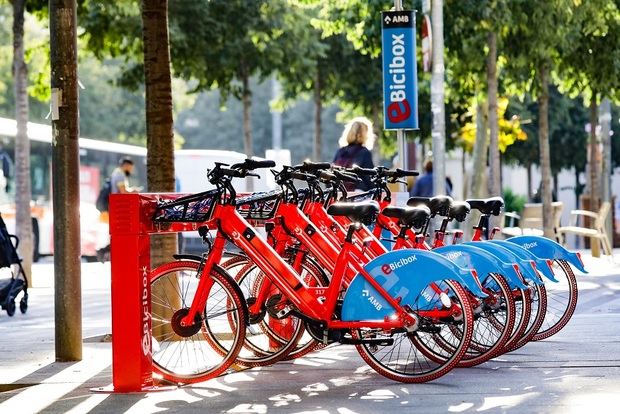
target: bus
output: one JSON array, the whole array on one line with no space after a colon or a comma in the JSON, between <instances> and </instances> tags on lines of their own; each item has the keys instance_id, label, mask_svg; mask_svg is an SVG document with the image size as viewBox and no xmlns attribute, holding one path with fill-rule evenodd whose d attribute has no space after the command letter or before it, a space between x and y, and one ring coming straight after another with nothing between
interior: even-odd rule
<instances>
[{"instance_id":1,"label":"bus","mask_svg":"<svg viewBox=\"0 0 620 414\"><path fill-rule=\"evenodd\" d=\"M130 181L131 185L146 187L146 147L116 143L79 137L80 172L79 170L80 183L81 254L88 260L96 258L97 251L109 243L107 224L101 223L99 211L95 207L96 198L105 180L117 166L120 159L128 156L134 161L135 167ZM51 126L29 122L27 131L30 141L31 182L32 192L31 211L32 215L35 262L41 255L53 255L52 174ZM238 152L221 150L176 150L175 155L175 170L177 182L177 191L183 193L194 193L212 188L207 180L207 171L217 162L233 164L242 161L246 158L244 154ZM10 232L14 231L15 206L14 201L15 188L12 161L14 157L16 126L15 119L0 118L0 210ZM254 191L266 191L273 188L274 182L261 173L261 179L254 179ZM241 192L246 191L246 180L235 179L235 187ZM195 236L189 234L184 236L187 240L186 246L196 246L197 240Z\"/></svg>"}]
</instances>

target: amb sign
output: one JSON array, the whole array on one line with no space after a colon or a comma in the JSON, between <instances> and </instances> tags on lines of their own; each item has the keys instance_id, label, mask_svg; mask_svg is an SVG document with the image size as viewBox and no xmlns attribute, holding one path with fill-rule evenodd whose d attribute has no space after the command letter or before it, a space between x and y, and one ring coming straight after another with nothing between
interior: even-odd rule
<instances>
[{"instance_id":1,"label":"amb sign","mask_svg":"<svg viewBox=\"0 0 620 414\"><path fill-rule=\"evenodd\" d=\"M382 13L382 45L383 67L384 117L384 129L388 130L403 129L418 129L417 75L415 33L415 15L413 11L387 11Z\"/></svg>"}]
</instances>

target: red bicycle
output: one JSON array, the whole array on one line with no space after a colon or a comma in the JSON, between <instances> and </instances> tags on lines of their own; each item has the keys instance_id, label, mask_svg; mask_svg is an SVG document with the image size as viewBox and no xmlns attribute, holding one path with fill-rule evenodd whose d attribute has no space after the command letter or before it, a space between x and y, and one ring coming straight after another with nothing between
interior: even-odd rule
<instances>
[{"instance_id":1,"label":"red bicycle","mask_svg":"<svg viewBox=\"0 0 620 414\"><path fill-rule=\"evenodd\" d=\"M225 272L219 268L227 239L231 241L257 265L282 296L276 316L282 318L293 315L303 321L307 329L326 341L355 345L362 358L377 372L389 378L404 382L425 382L439 377L450 371L467 351L473 328L473 314L464 289L448 277L457 275L446 259L431 252L422 252L405 257L399 252L391 252L388 259L399 258L393 270L379 278L377 272L385 268L384 259L367 263L363 247L356 242L354 235L363 222L370 222L379 211L375 203L353 205L338 203L331 205L328 210L331 215L352 217L354 221L347 229L347 233L338 255L328 287L309 287L303 279L249 224L237 211L235 190L230 183L233 177L246 178L254 169L274 166L272 162L248 161L229 167L219 164L209 172L209 179L217 188L208 196L177 200L160 206L154 218L159 223L179 218L188 222L196 217L200 223L217 229L216 237L209 252L200 262L180 260L154 270L154 280L170 279L171 284L179 283L176 269L193 269L197 286L190 289L183 285L176 290L178 301L169 301L168 315L153 315L177 335L168 341L185 341L187 354L198 348L196 342L207 342L217 354L221 352L222 335L228 332L227 340L236 343L245 336L237 327L252 324L246 312L237 312L240 305L236 298L220 295L220 302L229 312L228 323L217 326L204 323L211 316L206 306L215 282L215 274ZM454 353L445 361L434 361L422 355L414 344L419 338L432 335L449 326L458 326L462 334L455 338ZM203 366L202 360L210 356L198 349L182 364L183 358L177 357L174 366L153 350L156 367L167 379L178 380L177 371L190 370L192 375L182 374L185 382L194 382L210 378L214 374L195 368ZM423 265L433 269L443 268L442 274L419 279L425 282L429 280L441 287L442 294L408 290L409 282L401 276ZM302 233L313 226L304 215L299 214L291 231ZM226 370L229 358L221 362L219 369ZM243 303L251 315L253 305ZM226 347L226 355L232 355L233 347ZM283 202L293 213L292 203ZM202 332L202 339L195 336L196 332ZM361 299L363 306L356 306Z\"/></svg>"}]
</instances>

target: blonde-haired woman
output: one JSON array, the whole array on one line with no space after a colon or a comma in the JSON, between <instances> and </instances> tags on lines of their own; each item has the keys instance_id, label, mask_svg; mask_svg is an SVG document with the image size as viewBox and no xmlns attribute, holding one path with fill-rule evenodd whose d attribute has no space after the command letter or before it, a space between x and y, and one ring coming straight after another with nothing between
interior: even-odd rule
<instances>
[{"instance_id":1,"label":"blonde-haired woman","mask_svg":"<svg viewBox=\"0 0 620 414\"><path fill-rule=\"evenodd\" d=\"M374 168L371 152L375 138L371 121L364 117L356 117L347 123L339 140L340 147L334 157L333 164L344 167L349 167L356 165L363 168ZM370 189L370 182L365 180L357 185L357 189L364 191Z\"/></svg>"}]
</instances>

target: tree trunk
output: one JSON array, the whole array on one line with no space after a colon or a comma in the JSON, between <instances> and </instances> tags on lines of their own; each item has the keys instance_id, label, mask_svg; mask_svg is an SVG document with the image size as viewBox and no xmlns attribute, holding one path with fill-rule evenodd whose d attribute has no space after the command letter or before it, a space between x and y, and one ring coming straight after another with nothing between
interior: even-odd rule
<instances>
[{"instance_id":1,"label":"tree trunk","mask_svg":"<svg viewBox=\"0 0 620 414\"><path fill-rule=\"evenodd\" d=\"M432 23L432 56L433 54L431 85L431 110L433 119L432 123L433 161L433 186L434 194L440 195L445 193L446 186L445 181L445 119L444 84L445 80L444 53L443 20L443 0L434 0L432 3L431 19Z\"/></svg>"},{"instance_id":2,"label":"tree trunk","mask_svg":"<svg viewBox=\"0 0 620 414\"><path fill-rule=\"evenodd\" d=\"M167 7L167 0L142 0L142 9L143 39L144 47L144 64L146 99L147 163L147 184L149 192L175 192L173 122L169 41ZM151 268L170 261L178 249L177 235L173 234L151 236ZM167 286L167 292L153 292L154 295L166 296L172 298L178 297L177 288L173 286ZM156 309L157 304L153 304L153 312L171 317L171 314L166 315L164 309ZM154 334L157 338L166 333L154 330Z\"/></svg>"},{"instance_id":3,"label":"tree trunk","mask_svg":"<svg viewBox=\"0 0 620 414\"><path fill-rule=\"evenodd\" d=\"M601 182L601 201L612 202L611 179L612 174L611 141L611 104L609 98L604 98L601 103L600 109L601 138L603 147L602 151ZM607 235L610 237L610 243L613 244L613 231L612 214L608 214L605 226Z\"/></svg>"},{"instance_id":4,"label":"tree trunk","mask_svg":"<svg viewBox=\"0 0 620 414\"><path fill-rule=\"evenodd\" d=\"M245 70L242 70L242 81L243 89L242 93L243 113L243 123L244 145L244 151L247 158L251 158L254 154L253 149L251 122L251 92L249 82L249 76ZM254 182L252 177L246 177L246 189L248 192L252 192Z\"/></svg>"},{"instance_id":5,"label":"tree trunk","mask_svg":"<svg viewBox=\"0 0 620 414\"><path fill-rule=\"evenodd\" d=\"M491 196L501 196L500 158L498 138L499 138L498 107L497 101L498 97L497 58L497 37L496 33L492 32L488 36L488 46L489 50L487 58L487 74L488 96L488 117L490 138L489 151L490 162L489 183L489 191Z\"/></svg>"},{"instance_id":6,"label":"tree trunk","mask_svg":"<svg viewBox=\"0 0 620 414\"><path fill-rule=\"evenodd\" d=\"M538 98L539 110L539 137L540 161L542 180L541 196L543 205L543 229L545 237L555 239L553 224L553 216L551 186L550 152L549 145L549 127L548 123L549 111L548 105L549 105L548 65L544 63L540 66L538 75L540 84L540 90Z\"/></svg>"},{"instance_id":7,"label":"tree trunk","mask_svg":"<svg viewBox=\"0 0 620 414\"><path fill-rule=\"evenodd\" d=\"M317 66L317 73L315 78L314 91L315 117L314 145L313 146L313 161L320 162L324 161L322 158L322 138L321 134L322 122L322 102L321 93L322 91L321 76Z\"/></svg>"},{"instance_id":8,"label":"tree trunk","mask_svg":"<svg viewBox=\"0 0 620 414\"><path fill-rule=\"evenodd\" d=\"M15 196L16 218L16 234L20 240L19 249L23 267L30 285L31 277L31 268L33 257L33 235L30 205L31 197L30 163L30 144L27 132L27 124L29 115L27 85L27 66L24 59L24 18L25 0L13 0L13 66L15 101L15 115L17 128L15 146Z\"/></svg>"},{"instance_id":9,"label":"tree trunk","mask_svg":"<svg viewBox=\"0 0 620 414\"><path fill-rule=\"evenodd\" d=\"M484 178L486 173L487 155L487 145L486 124L484 107L484 103L479 97L478 99L476 109L476 139L473 152L473 168L471 182L471 190L469 196L472 198L480 198L485 196L484 185Z\"/></svg>"},{"instance_id":10,"label":"tree trunk","mask_svg":"<svg viewBox=\"0 0 620 414\"><path fill-rule=\"evenodd\" d=\"M582 193L581 189L580 176L580 171L578 171L576 167L575 170L575 199L575 209L579 209L580 207L580 197Z\"/></svg>"},{"instance_id":11,"label":"tree trunk","mask_svg":"<svg viewBox=\"0 0 620 414\"><path fill-rule=\"evenodd\" d=\"M526 167L527 175L527 198L528 202L532 202L533 197L532 188L532 164L528 163Z\"/></svg>"},{"instance_id":12,"label":"tree trunk","mask_svg":"<svg viewBox=\"0 0 620 414\"><path fill-rule=\"evenodd\" d=\"M55 349L57 361L74 361L82 359L81 283L79 197L79 147L78 143L79 129L77 63L76 0L50 0L49 5L50 29L50 52L52 107L52 172L54 232L55 324Z\"/></svg>"},{"instance_id":13,"label":"tree trunk","mask_svg":"<svg viewBox=\"0 0 620 414\"><path fill-rule=\"evenodd\" d=\"M596 132L598 120L598 95L596 91L593 91L590 106L590 123L591 127L590 134L590 161L589 159L590 167L590 205L589 209L597 212L600 198L600 184L598 175L600 166L598 164L599 155L598 152L598 142Z\"/></svg>"}]
</instances>

